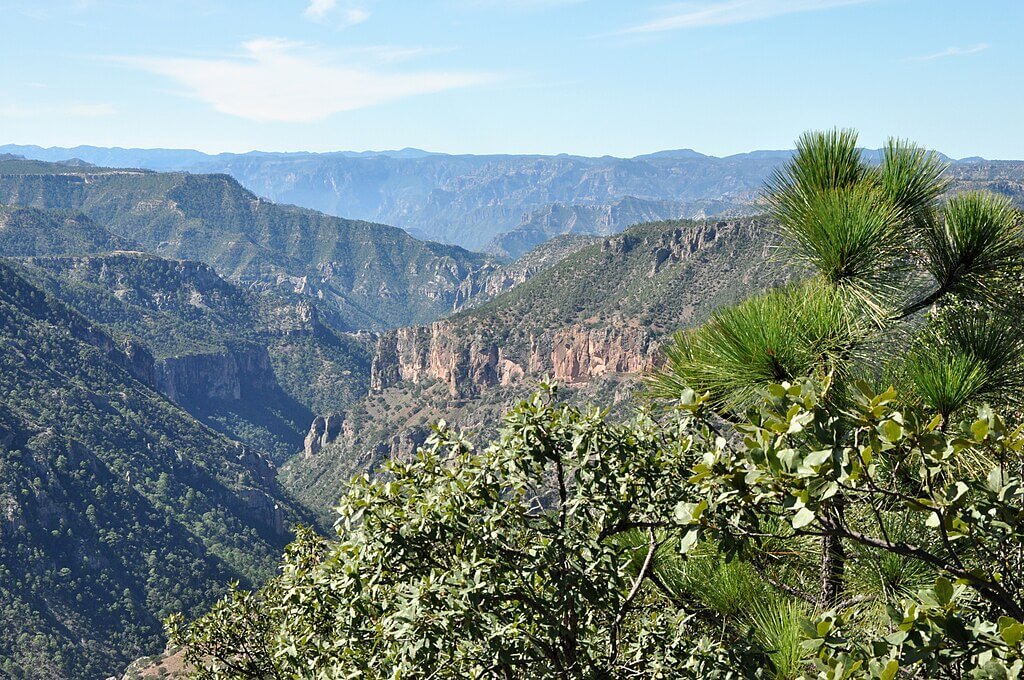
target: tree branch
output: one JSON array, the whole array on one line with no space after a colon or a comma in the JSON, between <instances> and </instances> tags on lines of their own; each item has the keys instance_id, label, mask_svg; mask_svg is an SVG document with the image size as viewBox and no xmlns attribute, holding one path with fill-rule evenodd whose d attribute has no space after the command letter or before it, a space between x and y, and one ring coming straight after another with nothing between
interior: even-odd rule
<instances>
[{"instance_id":1,"label":"tree branch","mask_svg":"<svg viewBox=\"0 0 1024 680\"><path fill-rule=\"evenodd\" d=\"M646 578L658 545L653 527L648 529L649 542L648 549L643 563L631 589L612 624L610 634L610 647L609 670L613 669L618 655L618 638L620 628L633 601L639 593L641 586Z\"/></svg>"},{"instance_id":2,"label":"tree branch","mask_svg":"<svg viewBox=\"0 0 1024 680\"><path fill-rule=\"evenodd\" d=\"M1018 620L1024 618L1024 609L998 583L984 579L973 573L960 568L915 545L889 541L866 535L843 527L835 526L829 528L831 532L866 546L888 551L902 556L916 559L925 562L969 583L987 600Z\"/></svg>"}]
</instances>

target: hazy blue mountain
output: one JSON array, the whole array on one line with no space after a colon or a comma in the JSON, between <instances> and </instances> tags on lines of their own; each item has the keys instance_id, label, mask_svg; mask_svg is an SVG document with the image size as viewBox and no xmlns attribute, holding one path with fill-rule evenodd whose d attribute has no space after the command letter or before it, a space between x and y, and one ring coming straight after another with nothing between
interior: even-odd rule
<instances>
[{"instance_id":1,"label":"hazy blue mountain","mask_svg":"<svg viewBox=\"0 0 1024 680\"><path fill-rule=\"evenodd\" d=\"M602 216L626 198L655 203L669 201L691 206L714 202L714 209L649 212L640 219L656 219L695 215L726 216L750 213L764 180L791 157L792 150L760 150L719 158L688 149L666 150L628 158L561 155L457 155L435 154L415 149L376 152L201 154L193 151L75 148L55 149L7 145L0 150L46 160L74 157L102 165L227 173L257 195L343 217L393 224L420 238L455 244L474 250L489 248L503 252L494 242L502 236L532 222L535 215L561 211L574 223L550 224L507 252L522 252L546 234L573 233L603 234L608 230L599 217L590 223L583 215ZM991 162L972 157L952 166L986 164ZM864 150L868 158L878 159L880 150ZM625 229L630 222L616 221L615 230ZM522 232L509 237L520 242Z\"/></svg>"},{"instance_id":2,"label":"hazy blue mountain","mask_svg":"<svg viewBox=\"0 0 1024 680\"><path fill-rule=\"evenodd\" d=\"M485 252L504 258L514 260L541 244L557 236L569 234L606 236L618 233L632 225L648 222L682 219L701 219L713 216L734 216L757 213L757 203L733 203L723 200L705 200L690 202L663 200L646 200L633 197L625 197L604 204L588 205L555 203L527 213L515 228L493 238L484 248Z\"/></svg>"},{"instance_id":3,"label":"hazy blue mountain","mask_svg":"<svg viewBox=\"0 0 1024 680\"><path fill-rule=\"evenodd\" d=\"M478 251L500 234L516 229L531 214L557 204L586 207L596 214L623 199L692 203L711 200L719 201L724 214L736 214L755 199L765 176L786 158L773 152L763 156L716 158L688 149L661 151L632 158L528 155L459 155L433 154L414 149L380 152L201 154L191 151L124 149L99 149L94 147L54 148L8 145L0 150L49 161L73 157L104 166L227 173L259 196L344 217L396 225L421 238L460 245ZM578 220L575 230L555 226L550 233L601 233L600 227L589 228ZM665 211L645 215L645 219L674 217L687 212ZM618 231L631 223L620 223Z\"/></svg>"}]
</instances>

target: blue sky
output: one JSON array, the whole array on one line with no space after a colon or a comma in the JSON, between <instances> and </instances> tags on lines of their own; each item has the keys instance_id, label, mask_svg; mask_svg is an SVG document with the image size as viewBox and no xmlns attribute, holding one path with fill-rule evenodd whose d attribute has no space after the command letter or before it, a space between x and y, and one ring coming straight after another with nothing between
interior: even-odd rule
<instances>
[{"instance_id":1,"label":"blue sky","mask_svg":"<svg viewBox=\"0 0 1024 680\"><path fill-rule=\"evenodd\" d=\"M788 148L804 129L838 126L857 127L865 146L877 146L889 135L905 136L956 157L1023 158L1024 3L1019 0L711 0L691 2L611 0L0 0L0 143L198 148L204 151L390 149L411 146L452 153L567 153L626 156L684 146L717 155L767 148Z\"/></svg>"}]
</instances>

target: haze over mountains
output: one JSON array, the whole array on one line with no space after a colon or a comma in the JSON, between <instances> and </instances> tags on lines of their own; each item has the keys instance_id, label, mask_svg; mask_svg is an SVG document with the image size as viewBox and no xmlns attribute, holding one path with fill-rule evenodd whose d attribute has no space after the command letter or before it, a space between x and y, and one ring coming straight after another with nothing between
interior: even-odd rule
<instances>
[{"instance_id":1,"label":"haze over mountains","mask_svg":"<svg viewBox=\"0 0 1024 680\"><path fill-rule=\"evenodd\" d=\"M399 226L415 236L513 259L558 233L609 235L639 221L757 214L762 182L792 155L790 151L757 151L720 158L685 149L652 153L631 158L527 155L449 155L410 149L376 152L205 154L189 150L101 148L97 147L49 148L7 145L0 150L50 162L74 158L102 166L229 174L259 197L313 209L332 215ZM958 178L1018 175L1024 165L1016 161L987 161L975 157L952 162L952 173Z\"/></svg>"}]
</instances>

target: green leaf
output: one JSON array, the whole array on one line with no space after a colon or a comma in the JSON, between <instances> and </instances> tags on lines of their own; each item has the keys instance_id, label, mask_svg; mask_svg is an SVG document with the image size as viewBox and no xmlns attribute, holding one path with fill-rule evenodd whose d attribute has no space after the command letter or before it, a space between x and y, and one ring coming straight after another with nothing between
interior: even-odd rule
<instances>
[{"instance_id":1,"label":"green leaf","mask_svg":"<svg viewBox=\"0 0 1024 680\"><path fill-rule=\"evenodd\" d=\"M822 450L814 451L808 454L804 459L804 464L810 467L817 467L832 459L832 449L822 449Z\"/></svg>"},{"instance_id":2,"label":"green leaf","mask_svg":"<svg viewBox=\"0 0 1024 680\"><path fill-rule=\"evenodd\" d=\"M682 555L690 551L697 543L699 536L699 531L696 529L692 529L685 533L679 542L679 550Z\"/></svg>"},{"instance_id":3,"label":"green leaf","mask_svg":"<svg viewBox=\"0 0 1024 680\"><path fill-rule=\"evenodd\" d=\"M935 595L939 604L944 605L949 604L952 600L954 592L953 586L949 579L940 576L936 581L934 588Z\"/></svg>"},{"instance_id":4,"label":"green leaf","mask_svg":"<svg viewBox=\"0 0 1024 680\"><path fill-rule=\"evenodd\" d=\"M708 502L702 499L699 503L685 502L677 505L674 512L675 518L682 523L691 524L696 523L700 518L703 513L708 507Z\"/></svg>"},{"instance_id":5,"label":"green leaf","mask_svg":"<svg viewBox=\"0 0 1024 680\"><path fill-rule=\"evenodd\" d=\"M1002 638L1009 647L1017 647L1024 638L1024 624L1008 616L1001 616L998 620L998 627Z\"/></svg>"},{"instance_id":6,"label":"green leaf","mask_svg":"<svg viewBox=\"0 0 1024 680\"><path fill-rule=\"evenodd\" d=\"M794 516L792 520L792 525L794 529L800 529L812 523L815 519L815 513L807 507L801 507Z\"/></svg>"},{"instance_id":7,"label":"green leaf","mask_svg":"<svg viewBox=\"0 0 1024 680\"><path fill-rule=\"evenodd\" d=\"M890 659L885 665L879 675L879 680L892 680L896 677L899 670L899 662L895 659Z\"/></svg>"},{"instance_id":8,"label":"green leaf","mask_svg":"<svg viewBox=\"0 0 1024 680\"><path fill-rule=\"evenodd\" d=\"M882 427L882 435L890 442L897 442L902 437L903 429L901 425L893 420L886 420Z\"/></svg>"}]
</instances>

